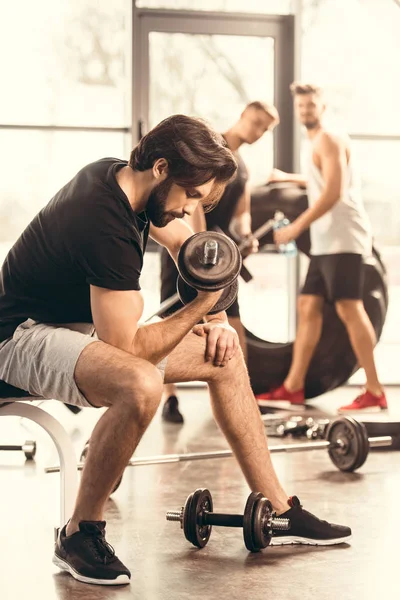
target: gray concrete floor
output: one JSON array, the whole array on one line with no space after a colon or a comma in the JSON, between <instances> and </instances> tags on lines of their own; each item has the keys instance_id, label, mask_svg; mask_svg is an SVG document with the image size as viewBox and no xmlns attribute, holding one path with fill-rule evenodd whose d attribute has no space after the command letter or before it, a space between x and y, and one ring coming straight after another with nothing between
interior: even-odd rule
<instances>
[{"instance_id":1,"label":"gray concrete floor","mask_svg":"<svg viewBox=\"0 0 400 600\"><path fill-rule=\"evenodd\" d=\"M214 529L208 545L202 550L195 550L185 539L178 524L166 522L165 511L180 507L190 492L199 487L208 487L212 493L216 512L242 512L249 490L233 458L131 468L126 470L122 485L109 502L107 509L107 537L119 556L132 571L132 585L121 588L106 588L81 584L52 566L53 530L58 518L58 476L44 473L44 467L57 463L56 453L45 433L32 423L9 417L0 419L0 438L3 443L17 443L33 437L38 443L37 457L33 463L25 463L21 453L0 453L0 600L17 600L29 597L43 600L120 599L131 597L143 600L230 599L315 599L368 600L391 595L398 586L398 513L400 452L371 452L366 464L355 474L338 472L324 452L273 455L276 468L289 495L297 494L306 508L322 518L352 526L354 536L349 545L324 548L304 547L271 547L254 556L246 552L240 529ZM187 421L183 427L162 424L158 413L139 446L137 456L173 452L202 451L227 448L227 444L213 422L206 390L183 388L181 392L181 407ZM78 455L100 413L89 408L75 416L57 402L48 401L45 408L61 421L71 435ZM337 407L353 398L358 389L346 386L311 403L310 415L326 412L333 416ZM400 388L389 388L388 393L392 417L400 416ZM270 443L282 443L276 437Z\"/></svg>"}]
</instances>

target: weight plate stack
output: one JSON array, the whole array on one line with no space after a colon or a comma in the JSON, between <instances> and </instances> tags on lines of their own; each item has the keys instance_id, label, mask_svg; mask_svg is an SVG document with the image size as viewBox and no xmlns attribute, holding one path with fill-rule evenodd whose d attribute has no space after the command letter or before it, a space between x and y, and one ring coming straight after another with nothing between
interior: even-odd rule
<instances>
[{"instance_id":1,"label":"weight plate stack","mask_svg":"<svg viewBox=\"0 0 400 600\"><path fill-rule=\"evenodd\" d=\"M181 277L188 285L202 291L216 291L230 286L238 276L242 265L241 255L237 246L230 238L223 234L215 232L202 232L193 235L185 241L180 250L178 257L178 266ZM218 245L216 264L207 264L204 254L205 243L216 242Z\"/></svg>"},{"instance_id":2,"label":"weight plate stack","mask_svg":"<svg viewBox=\"0 0 400 600\"><path fill-rule=\"evenodd\" d=\"M213 504L211 494L208 489L197 489L194 493L190 494L187 499L184 507L183 524L184 533L187 540L195 546L199 548L203 548L207 544L211 534L212 529L212 525L202 525L201 522L202 514L205 512L213 512Z\"/></svg>"},{"instance_id":3,"label":"weight plate stack","mask_svg":"<svg viewBox=\"0 0 400 600\"><path fill-rule=\"evenodd\" d=\"M368 455L368 438L365 428L359 423L350 417L342 417L334 420L327 429L326 438L332 446L328 450L329 455L334 465L340 470L347 472L352 472L361 466L365 461ZM335 447L336 442L342 444Z\"/></svg>"},{"instance_id":4,"label":"weight plate stack","mask_svg":"<svg viewBox=\"0 0 400 600\"><path fill-rule=\"evenodd\" d=\"M261 550L261 548L257 543L257 541L254 536L253 526L254 516L255 509L257 504L263 497L262 493L252 492L249 496L247 500L244 512L243 523L243 535L246 548L251 552L257 552Z\"/></svg>"}]
</instances>

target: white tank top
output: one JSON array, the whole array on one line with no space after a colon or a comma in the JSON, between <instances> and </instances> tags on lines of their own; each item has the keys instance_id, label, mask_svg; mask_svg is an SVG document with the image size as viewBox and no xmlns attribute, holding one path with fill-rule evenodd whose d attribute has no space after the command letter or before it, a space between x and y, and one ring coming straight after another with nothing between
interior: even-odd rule
<instances>
[{"instance_id":1,"label":"white tank top","mask_svg":"<svg viewBox=\"0 0 400 600\"><path fill-rule=\"evenodd\" d=\"M372 240L370 222L362 202L361 183L354 167L354 161L351 154L346 170L342 196L327 213L312 223L310 227L311 247L311 255L319 255L345 253L354 253L369 256L372 251ZM307 186L309 206L313 205L319 198L325 186L321 172L314 163L312 156L312 145L310 143L308 163L308 182Z\"/></svg>"}]
</instances>

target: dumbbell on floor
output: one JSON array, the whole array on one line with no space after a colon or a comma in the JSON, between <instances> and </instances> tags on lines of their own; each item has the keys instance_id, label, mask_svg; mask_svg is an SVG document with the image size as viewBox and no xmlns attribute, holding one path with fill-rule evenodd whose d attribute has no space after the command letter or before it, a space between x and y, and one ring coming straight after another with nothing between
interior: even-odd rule
<instances>
[{"instance_id":1,"label":"dumbbell on floor","mask_svg":"<svg viewBox=\"0 0 400 600\"><path fill-rule=\"evenodd\" d=\"M289 435L292 437L297 437L301 438L304 437L310 440L324 439L326 430L330 422L329 419L319 419L315 420L311 417L306 418L299 416L293 416L288 419L283 419L275 425L275 428L270 427L268 431L268 435L278 437L285 437Z\"/></svg>"},{"instance_id":2,"label":"dumbbell on floor","mask_svg":"<svg viewBox=\"0 0 400 600\"><path fill-rule=\"evenodd\" d=\"M0 446L0 451L23 451L27 460L33 460L36 453L36 441L27 440L23 445Z\"/></svg>"},{"instance_id":3,"label":"dumbbell on floor","mask_svg":"<svg viewBox=\"0 0 400 600\"><path fill-rule=\"evenodd\" d=\"M166 516L167 520L180 522L187 540L197 547L202 548L207 544L211 534L212 526L231 527L243 528L243 535L246 548L251 552L256 552L268 546L275 531L289 529L290 524L289 520L276 518L269 500L260 493L251 493L248 498L243 515L214 513L211 492L207 489L198 489L193 493L189 495L184 506L180 511L169 511Z\"/></svg>"}]
</instances>

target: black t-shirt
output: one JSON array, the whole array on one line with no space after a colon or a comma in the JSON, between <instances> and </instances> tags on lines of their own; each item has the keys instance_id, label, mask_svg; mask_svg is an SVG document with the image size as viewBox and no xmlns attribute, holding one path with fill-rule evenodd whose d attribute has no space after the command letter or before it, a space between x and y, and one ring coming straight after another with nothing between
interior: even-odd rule
<instances>
[{"instance_id":1,"label":"black t-shirt","mask_svg":"<svg viewBox=\"0 0 400 600\"><path fill-rule=\"evenodd\" d=\"M64 186L30 223L10 250L1 269L0 288L0 341L12 336L17 326L28 318L49 323L92 322L90 299L90 285L116 290L140 290L139 280L149 229L149 224L145 213L138 214L134 212L126 196L116 181L116 172L128 163L112 158L106 158L85 166L69 183Z\"/></svg>"},{"instance_id":2,"label":"black t-shirt","mask_svg":"<svg viewBox=\"0 0 400 600\"><path fill-rule=\"evenodd\" d=\"M226 187L224 192L220 200L215 208L205 215L207 226L207 230L211 230L216 226L220 227L226 234L229 230L229 226L235 213L238 202L244 191L248 178L248 172L245 164L239 153L234 153L238 167L235 177Z\"/></svg>"}]
</instances>

